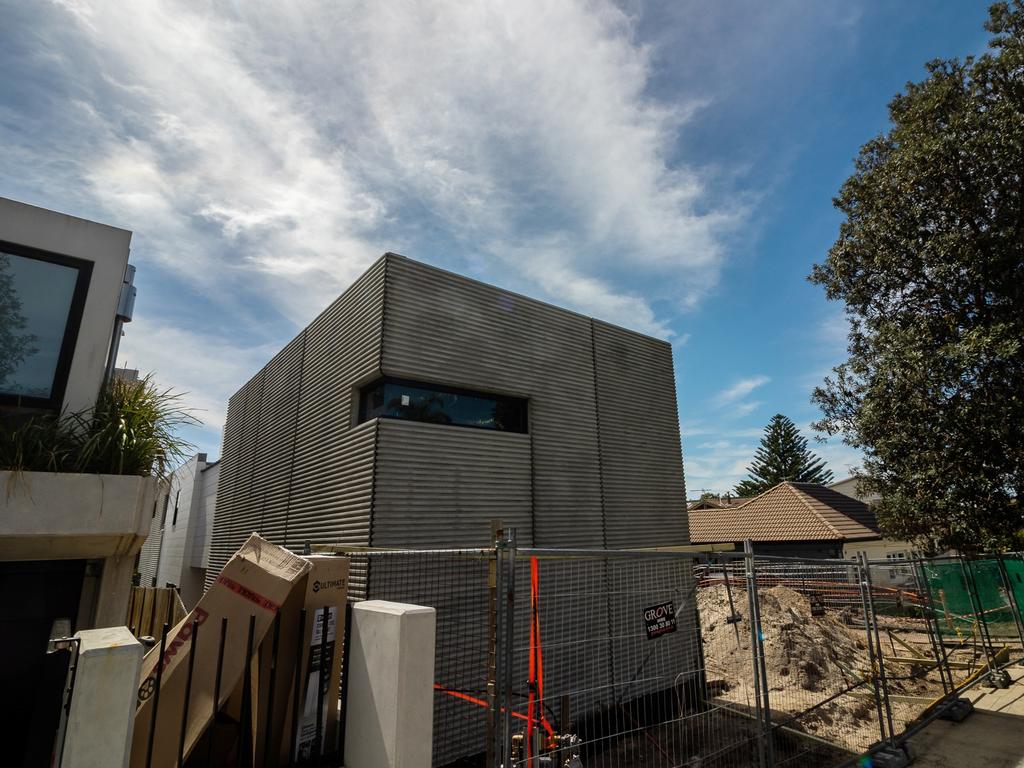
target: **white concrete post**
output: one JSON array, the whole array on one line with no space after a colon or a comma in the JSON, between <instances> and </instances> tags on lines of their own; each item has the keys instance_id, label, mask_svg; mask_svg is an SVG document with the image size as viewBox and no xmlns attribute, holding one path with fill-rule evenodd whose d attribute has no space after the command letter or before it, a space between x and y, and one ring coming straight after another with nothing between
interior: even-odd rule
<instances>
[{"instance_id":1,"label":"white concrete post","mask_svg":"<svg viewBox=\"0 0 1024 768\"><path fill-rule=\"evenodd\" d=\"M352 606L348 694L345 713L346 731L344 762L346 768L429 768L431 764L433 717L433 687L436 617L434 608L381 601L363 601Z\"/></svg>"},{"instance_id":2,"label":"white concrete post","mask_svg":"<svg viewBox=\"0 0 1024 768\"><path fill-rule=\"evenodd\" d=\"M61 768L125 768L129 762L137 692L143 648L125 626L76 632L80 642L75 682L65 734Z\"/></svg>"}]
</instances>

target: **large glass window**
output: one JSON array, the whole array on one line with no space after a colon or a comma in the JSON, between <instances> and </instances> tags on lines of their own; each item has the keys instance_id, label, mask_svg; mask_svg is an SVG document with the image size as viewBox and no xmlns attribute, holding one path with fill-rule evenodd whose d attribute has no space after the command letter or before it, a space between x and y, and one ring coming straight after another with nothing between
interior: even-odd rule
<instances>
[{"instance_id":1,"label":"large glass window","mask_svg":"<svg viewBox=\"0 0 1024 768\"><path fill-rule=\"evenodd\" d=\"M59 407L66 382L92 264L64 257L46 254L0 243L0 400Z\"/></svg>"},{"instance_id":2,"label":"large glass window","mask_svg":"<svg viewBox=\"0 0 1024 768\"><path fill-rule=\"evenodd\" d=\"M522 433L527 432L527 400L520 398L494 395L403 380L383 378L361 390L360 422L375 418L390 418Z\"/></svg>"}]
</instances>

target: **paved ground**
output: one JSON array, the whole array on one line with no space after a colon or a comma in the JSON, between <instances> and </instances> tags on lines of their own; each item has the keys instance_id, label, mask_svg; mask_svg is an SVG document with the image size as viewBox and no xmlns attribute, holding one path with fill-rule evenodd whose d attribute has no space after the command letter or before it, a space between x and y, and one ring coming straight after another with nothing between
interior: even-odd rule
<instances>
[{"instance_id":1,"label":"paved ground","mask_svg":"<svg viewBox=\"0 0 1024 768\"><path fill-rule=\"evenodd\" d=\"M1024 768L1024 668L1014 667L1008 670L1014 681L1010 687L1004 690L979 687L966 694L975 704L975 711L959 724L937 720L910 741L918 756L915 766L927 766L931 768L959 768L975 766L986 768Z\"/></svg>"}]
</instances>

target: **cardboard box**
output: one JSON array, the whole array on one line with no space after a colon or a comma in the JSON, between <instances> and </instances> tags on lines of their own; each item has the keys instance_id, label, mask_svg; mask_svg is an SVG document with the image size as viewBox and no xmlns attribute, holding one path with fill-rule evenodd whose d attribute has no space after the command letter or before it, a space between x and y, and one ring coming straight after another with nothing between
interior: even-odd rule
<instances>
[{"instance_id":1,"label":"cardboard box","mask_svg":"<svg viewBox=\"0 0 1024 768\"><path fill-rule=\"evenodd\" d=\"M298 754L307 757L312 753L316 735L317 689L322 695L321 755L335 752L339 727L339 703L341 664L344 645L344 622L349 572L348 558L315 555L305 557L312 569L304 576L281 609L276 659L274 654L272 630L268 632L252 664L250 680L254 703L250 711L251 765L258 768L275 763L268 756L279 755L276 764L291 765ZM222 711L226 718L237 722L241 718L245 679L244 675ZM299 680L300 723L297 728L295 743L291 742L295 679ZM326 667L330 673L321 679L320 656L325 613L327 617ZM300 616L303 608L308 616L303 623ZM299 637L300 622L304 635Z\"/></svg>"},{"instance_id":2,"label":"cardboard box","mask_svg":"<svg viewBox=\"0 0 1024 768\"><path fill-rule=\"evenodd\" d=\"M176 765L183 718L189 658L195 646L195 658L183 755L188 755L218 710L240 683L244 671L250 616L254 617L253 648L254 655L278 612L312 566L306 560L253 534L227 564L213 585L189 615L169 632L162 660L157 646L143 660L135 721L131 761L132 768L145 768L156 688L157 664L162 664L159 702L152 754L153 768L172 768ZM213 702L221 624L224 618L228 619L219 702ZM192 620L199 621L198 640L193 647Z\"/></svg>"},{"instance_id":3,"label":"cardboard box","mask_svg":"<svg viewBox=\"0 0 1024 768\"><path fill-rule=\"evenodd\" d=\"M294 688L288 689L281 755L282 765L289 760L303 759L314 753L318 704L322 707L321 754L331 754L336 750L340 720L340 690L345 617L349 577L349 560L343 557L314 555L306 557L312 567L307 579L304 605L307 615L304 637L301 641L300 679L296 681L299 686L299 718L295 743L291 744ZM323 643L326 619L326 644Z\"/></svg>"}]
</instances>

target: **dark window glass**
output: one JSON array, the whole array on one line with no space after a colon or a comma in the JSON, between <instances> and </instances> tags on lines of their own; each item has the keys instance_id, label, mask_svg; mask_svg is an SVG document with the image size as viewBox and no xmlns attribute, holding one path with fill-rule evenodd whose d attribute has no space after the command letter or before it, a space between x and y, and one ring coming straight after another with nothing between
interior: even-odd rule
<instances>
[{"instance_id":1,"label":"dark window glass","mask_svg":"<svg viewBox=\"0 0 1024 768\"><path fill-rule=\"evenodd\" d=\"M527 433L527 401L521 398L493 395L415 382L384 378L372 384L362 390L360 422L375 418L392 418L459 426L523 433Z\"/></svg>"},{"instance_id":2,"label":"dark window glass","mask_svg":"<svg viewBox=\"0 0 1024 768\"><path fill-rule=\"evenodd\" d=\"M0 396L8 402L23 402L28 405L58 405L63 392L91 270L89 263L0 243Z\"/></svg>"},{"instance_id":3,"label":"dark window glass","mask_svg":"<svg viewBox=\"0 0 1024 768\"><path fill-rule=\"evenodd\" d=\"M178 517L179 507L180 489L176 493L173 513L172 520L172 526L176 525Z\"/></svg>"}]
</instances>

